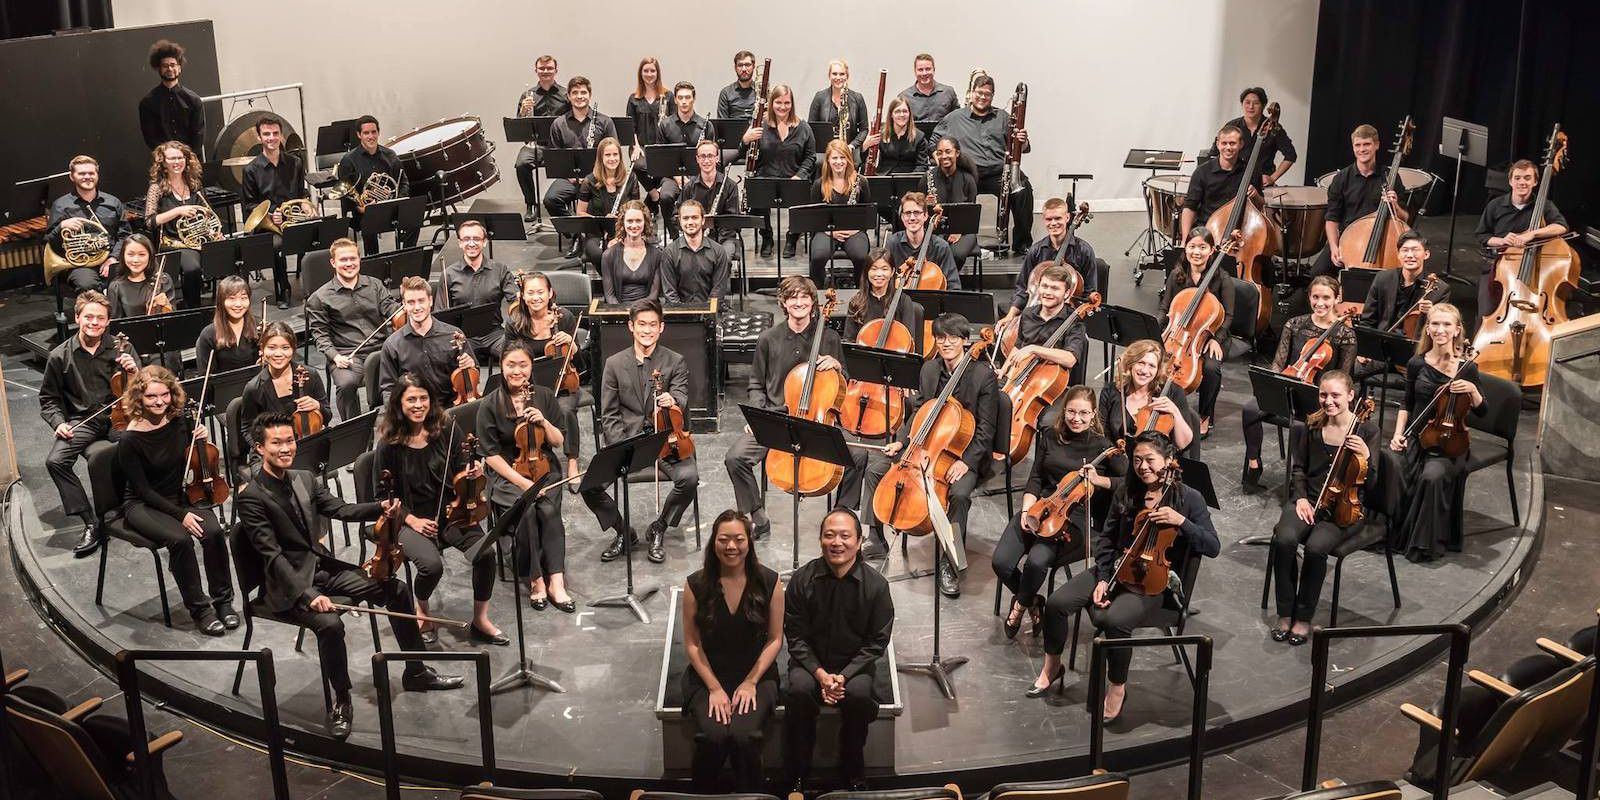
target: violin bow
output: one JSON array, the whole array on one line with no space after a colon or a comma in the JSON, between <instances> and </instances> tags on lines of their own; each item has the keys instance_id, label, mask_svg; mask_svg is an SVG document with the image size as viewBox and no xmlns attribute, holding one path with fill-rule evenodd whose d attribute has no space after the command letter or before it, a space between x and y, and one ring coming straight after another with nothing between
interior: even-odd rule
<instances>
[{"instance_id":1,"label":"violin bow","mask_svg":"<svg viewBox=\"0 0 1600 800\"><path fill-rule=\"evenodd\" d=\"M203 405L207 393L215 357L215 349L209 355L205 373L202 383L202 388L198 399L195 404L194 424L198 427L201 423ZM191 431L191 436L184 462L186 472L184 484L188 483L188 466L193 457L195 449L195 440L194 431Z\"/></svg>"},{"instance_id":2,"label":"violin bow","mask_svg":"<svg viewBox=\"0 0 1600 800\"><path fill-rule=\"evenodd\" d=\"M451 422L444 454L444 464L439 492L439 498L436 505L436 525L442 527L445 516L445 509L443 499L446 487L450 484L452 479L450 463L454 445L454 435L458 429L457 425Z\"/></svg>"}]
</instances>

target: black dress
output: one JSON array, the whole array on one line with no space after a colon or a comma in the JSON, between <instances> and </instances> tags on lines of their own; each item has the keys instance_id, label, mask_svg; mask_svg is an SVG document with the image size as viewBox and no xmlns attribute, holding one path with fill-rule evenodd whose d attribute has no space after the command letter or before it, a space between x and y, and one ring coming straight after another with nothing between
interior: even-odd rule
<instances>
[{"instance_id":1,"label":"black dress","mask_svg":"<svg viewBox=\"0 0 1600 800\"><path fill-rule=\"evenodd\" d=\"M1455 459L1421 448L1417 435L1409 438L1405 458L1404 505L1400 524L1393 529L1391 545L1413 562L1429 561L1440 557L1444 551L1460 552L1464 536L1464 469L1469 453ZM1429 364L1421 354L1412 357L1407 366L1407 386L1405 406L1408 410L1408 427L1424 415L1431 414L1430 401L1438 389L1454 379ZM1477 364L1468 363L1454 377L1479 384ZM1486 414L1486 406L1481 405L1471 412L1478 415Z\"/></svg>"},{"instance_id":2,"label":"black dress","mask_svg":"<svg viewBox=\"0 0 1600 800\"><path fill-rule=\"evenodd\" d=\"M756 708L751 712L733 715L728 725L712 719L708 712L710 691L692 665L685 669L682 676L684 714L697 720L699 731L692 769L697 790L711 791L724 762L731 758L738 792L759 791L762 785L761 751L764 743L758 735L775 706L778 682L775 663L763 672L756 682ZM711 670L730 699L756 662L767 643L769 624L750 620L746 615L751 587L747 586L734 612L729 611L718 582L703 585L703 569L689 576L688 583L701 614L709 608L710 620L699 619L701 645ZM766 589L769 618L777 587L777 573L765 567L759 567L760 577Z\"/></svg>"},{"instance_id":3,"label":"black dress","mask_svg":"<svg viewBox=\"0 0 1600 800\"><path fill-rule=\"evenodd\" d=\"M226 537L212 509L191 506L184 493L185 459L189 452L192 426L182 417L151 431L125 430L116 445L116 482L122 484L123 505L121 512L128 527L168 551L168 562L184 603L198 624L203 625L216 609L228 608L233 596L230 565ZM199 517L204 535L196 539L181 523L191 511ZM202 558L209 594L200 582Z\"/></svg>"},{"instance_id":4,"label":"black dress","mask_svg":"<svg viewBox=\"0 0 1600 800\"><path fill-rule=\"evenodd\" d=\"M215 353L215 358L212 369L215 374L258 364L259 360L259 344L255 338L255 330L244 330L233 346L225 349L218 347L215 322L202 329L196 341L196 366L203 371L210 357Z\"/></svg>"}]
</instances>

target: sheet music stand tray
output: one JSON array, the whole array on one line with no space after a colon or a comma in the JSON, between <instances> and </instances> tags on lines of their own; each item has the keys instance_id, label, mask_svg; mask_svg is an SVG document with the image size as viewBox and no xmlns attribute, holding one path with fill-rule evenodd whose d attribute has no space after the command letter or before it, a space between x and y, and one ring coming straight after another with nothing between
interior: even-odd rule
<instances>
[{"instance_id":1,"label":"sheet music stand tray","mask_svg":"<svg viewBox=\"0 0 1600 800\"><path fill-rule=\"evenodd\" d=\"M771 450L821 461L848 469L855 463L841 430L837 427L775 411L769 411L741 403L740 407L757 443ZM792 491L792 536L791 571L798 568L800 494ZM794 472L793 483L798 484L799 459L791 459Z\"/></svg>"}]
</instances>

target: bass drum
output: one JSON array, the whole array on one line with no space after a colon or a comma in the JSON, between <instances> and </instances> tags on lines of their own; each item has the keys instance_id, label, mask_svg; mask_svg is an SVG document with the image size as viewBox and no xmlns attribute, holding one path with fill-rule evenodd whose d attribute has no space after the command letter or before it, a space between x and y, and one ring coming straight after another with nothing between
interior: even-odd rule
<instances>
[{"instance_id":1,"label":"bass drum","mask_svg":"<svg viewBox=\"0 0 1600 800\"><path fill-rule=\"evenodd\" d=\"M1150 177L1144 181L1143 185L1150 217L1150 227L1163 235L1170 241L1176 242L1179 234L1179 221L1190 178L1182 175L1163 175Z\"/></svg>"},{"instance_id":2,"label":"bass drum","mask_svg":"<svg viewBox=\"0 0 1600 800\"><path fill-rule=\"evenodd\" d=\"M1285 187L1281 186L1266 187L1265 196L1268 208L1273 209L1284 230L1284 248L1286 256L1292 259L1303 259L1315 256L1327 244L1324 223L1328 202L1327 188L1316 186Z\"/></svg>"},{"instance_id":3,"label":"bass drum","mask_svg":"<svg viewBox=\"0 0 1600 800\"><path fill-rule=\"evenodd\" d=\"M500 179L492 154L495 145L486 139L480 119L470 115L439 121L410 131L388 142L387 146L395 151L408 177L412 193L427 195L431 207L456 202L484 191Z\"/></svg>"}]
</instances>

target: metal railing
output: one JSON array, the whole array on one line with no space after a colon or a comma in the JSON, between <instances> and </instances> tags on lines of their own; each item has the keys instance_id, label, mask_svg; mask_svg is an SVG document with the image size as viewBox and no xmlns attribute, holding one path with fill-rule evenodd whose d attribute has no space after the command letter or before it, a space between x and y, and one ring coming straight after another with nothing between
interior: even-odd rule
<instances>
[{"instance_id":1,"label":"metal railing","mask_svg":"<svg viewBox=\"0 0 1600 800\"><path fill-rule=\"evenodd\" d=\"M1104 722L1102 713L1106 662L1109 650L1115 648L1170 647L1196 646L1196 654L1192 684L1193 692L1189 745L1188 800L1200 800L1203 776L1204 738L1210 674L1213 660L1213 641L1209 636L1196 634L1187 635L1112 639L1096 636L1093 641L1090 657L1089 696L1088 703L1091 722L1090 760L1092 769L1102 769L1104 758Z\"/></svg>"},{"instance_id":2,"label":"metal railing","mask_svg":"<svg viewBox=\"0 0 1600 800\"><path fill-rule=\"evenodd\" d=\"M1583 734L1580 773L1575 797L1584 800L1592 800L1596 792L1595 775L1597 756L1600 752L1600 678L1596 678L1592 682L1587 714L1587 727ZM1597 624L1600 624L1600 609L1596 609Z\"/></svg>"},{"instance_id":3,"label":"metal railing","mask_svg":"<svg viewBox=\"0 0 1600 800\"><path fill-rule=\"evenodd\" d=\"M397 800L401 797L389 672L388 666L391 661L448 662L473 662L475 666L478 701L480 735L484 780L492 784L496 773L489 654L484 651L459 652L401 651L375 653L372 657L374 682L377 689L380 728L386 795L389 800Z\"/></svg>"}]
</instances>

